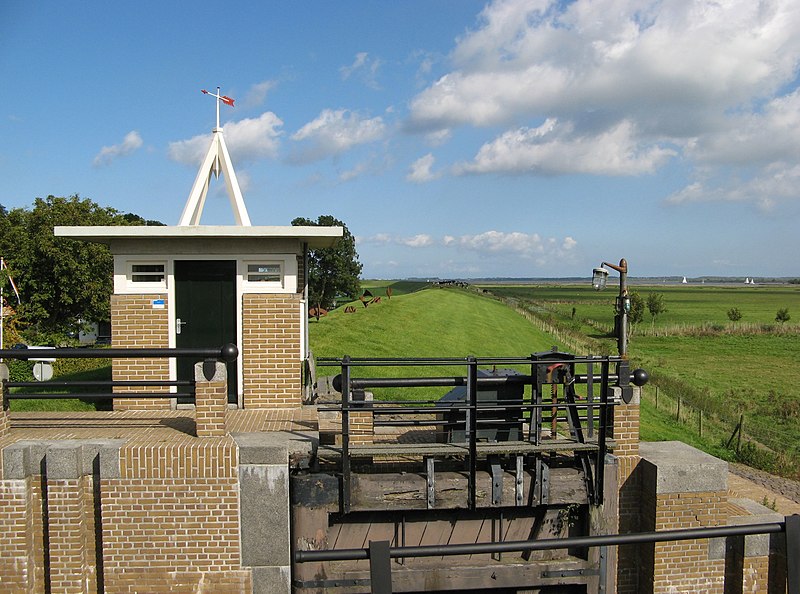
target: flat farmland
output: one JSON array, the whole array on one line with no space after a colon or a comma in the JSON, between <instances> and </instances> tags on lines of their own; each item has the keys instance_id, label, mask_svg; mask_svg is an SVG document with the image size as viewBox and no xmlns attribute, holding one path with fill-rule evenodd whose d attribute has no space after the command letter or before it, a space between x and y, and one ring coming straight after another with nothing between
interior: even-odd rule
<instances>
[{"instance_id":1,"label":"flat farmland","mask_svg":"<svg viewBox=\"0 0 800 594\"><path fill-rule=\"evenodd\" d=\"M645 307L644 318L633 330L628 351L633 362L648 369L656 385L671 395L717 419L731 431L740 417L744 414L746 434L777 452L787 453L800 458L800 318L800 286L631 285L628 289L639 293L646 300L649 293L661 294L666 311L653 320ZM605 351L613 352L615 343L609 334L613 325L613 309L618 287L610 277L608 289L597 293L589 285L543 286L482 286L498 296L512 299L549 319L555 325L583 335ZM787 308L791 317L786 323L775 322L777 310ZM736 307L742 314L741 320L734 322L728 319L728 310Z\"/></svg>"}]
</instances>

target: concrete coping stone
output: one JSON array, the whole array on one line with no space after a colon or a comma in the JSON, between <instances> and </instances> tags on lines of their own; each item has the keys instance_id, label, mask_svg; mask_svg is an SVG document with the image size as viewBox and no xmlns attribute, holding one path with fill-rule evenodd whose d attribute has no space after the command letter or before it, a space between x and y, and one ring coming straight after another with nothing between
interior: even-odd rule
<instances>
[{"instance_id":1,"label":"concrete coping stone","mask_svg":"<svg viewBox=\"0 0 800 594\"><path fill-rule=\"evenodd\" d=\"M299 432L280 431L276 432L230 433L239 448L239 465L285 464L298 459L309 459L315 454L319 441L317 432Z\"/></svg>"},{"instance_id":2,"label":"concrete coping stone","mask_svg":"<svg viewBox=\"0 0 800 594\"><path fill-rule=\"evenodd\" d=\"M672 441L668 442L640 442L639 453L643 463L643 477L645 486L654 485L656 494L702 492L727 492L728 463L682 442Z\"/></svg>"},{"instance_id":3,"label":"concrete coping stone","mask_svg":"<svg viewBox=\"0 0 800 594\"><path fill-rule=\"evenodd\" d=\"M71 479L86 475L94 474L96 459L99 464L99 474L104 478L120 478L120 450L126 441L121 439L79 440L21 440L4 448L2 454L4 479L22 479L29 476L44 475L50 479Z\"/></svg>"},{"instance_id":4,"label":"concrete coping stone","mask_svg":"<svg viewBox=\"0 0 800 594\"><path fill-rule=\"evenodd\" d=\"M746 510L749 515L732 516L728 518L727 525L732 526L779 522L784 520L784 516L750 499L740 498L731 498L729 502ZM784 539L783 534L757 534L744 536L744 557L763 557L769 555L772 549L776 549ZM714 559L725 559L725 538L716 538L709 541L709 558Z\"/></svg>"},{"instance_id":5,"label":"concrete coping stone","mask_svg":"<svg viewBox=\"0 0 800 594\"><path fill-rule=\"evenodd\" d=\"M207 382L213 382L218 383L227 381L227 372L226 363L219 361L215 361L214 374L211 380L206 379L203 368L204 364L203 362L199 362L194 365L194 378L196 382L204 383Z\"/></svg>"}]
</instances>

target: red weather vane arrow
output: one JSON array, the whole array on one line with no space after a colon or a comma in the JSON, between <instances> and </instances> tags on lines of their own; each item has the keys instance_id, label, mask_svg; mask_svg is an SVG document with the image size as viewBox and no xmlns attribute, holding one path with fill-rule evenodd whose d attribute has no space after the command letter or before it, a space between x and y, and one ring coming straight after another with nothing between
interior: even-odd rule
<instances>
[{"instance_id":1,"label":"red weather vane arrow","mask_svg":"<svg viewBox=\"0 0 800 594\"><path fill-rule=\"evenodd\" d=\"M221 102L234 108L234 99L228 96L224 95L220 95L220 87L217 87L217 93L212 93L204 89L200 89L202 93L216 98L217 100L216 104L217 110L217 128L220 128L219 121L219 103Z\"/></svg>"}]
</instances>

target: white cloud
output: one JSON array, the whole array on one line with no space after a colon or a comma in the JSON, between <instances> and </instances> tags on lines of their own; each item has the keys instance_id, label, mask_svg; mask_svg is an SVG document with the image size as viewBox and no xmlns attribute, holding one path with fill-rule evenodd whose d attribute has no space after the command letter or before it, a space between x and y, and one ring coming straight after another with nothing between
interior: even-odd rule
<instances>
[{"instance_id":1,"label":"white cloud","mask_svg":"<svg viewBox=\"0 0 800 594\"><path fill-rule=\"evenodd\" d=\"M624 121L605 131L592 135L578 133L571 123L562 124L554 119L550 119L537 128L523 128L507 132L481 147L473 161L456 167L454 173L478 173L501 172L511 173L532 172L543 174L581 173L613 175L633 175L652 172L670 157L677 154L674 150L643 142L637 138L635 127L631 122Z\"/></svg>"},{"instance_id":2,"label":"white cloud","mask_svg":"<svg viewBox=\"0 0 800 594\"><path fill-rule=\"evenodd\" d=\"M747 0L720 3L709 0L690 2L661 2L657 0L603 0L567 3L554 1L506 0L489 4L481 14L479 27L460 38L452 56L456 69L438 80L412 100L411 125L425 129L438 129L460 124L493 125L511 122L520 117L579 114L589 109L655 120L654 126L669 122L679 112L704 119L719 113L721 108L743 104L773 92L793 78L800 49L800 11L795 10L793 0L758 3Z\"/></svg>"},{"instance_id":3,"label":"white cloud","mask_svg":"<svg viewBox=\"0 0 800 594\"><path fill-rule=\"evenodd\" d=\"M102 147L98 154L94 157L93 164L96 167L104 166L110 164L119 157L127 156L141 147L143 143L141 136L137 131L132 131L125 135L121 143L115 145Z\"/></svg>"},{"instance_id":4,"label":"white cloud","mask_svg":"<svg viewBox=\"0 0 800 594\"><path fill-rule=\"evenodd\" d=\"M763 211L770 211L779 203L800 198L800 164L773 163L759 170L753 175L746 179L731 176L721 179L717 177L696 181L667 197L665 203L673 205L698 202L741 202L753 204Z\"/></svg>"},{"instance_id":5,"label":"white cloud","mask_svg":"<svg viewBox=\"0 0 800 594\"><path fill-rule=\"evenodd\" d=\"M245 107L256 107L263 104L269 91L276 87L276 81L265 80L252 86L245 96L243 103Z\"/></svg>"},{"instance_id":6,"label":"white cloud","mask_svg":"<svg viewBox=\"0 0 800 594\"><path fill-rule=\"evenodd\" d=\"M419 234L412 237L403 238L399 240L399 243L408 247L416 248L429 247L434 245L434 241L430 235L424 234Z\"/></svg>"},{"instance_id":7,"label":"white cloud","mask_svg":"<svg viewBox=\"0 0 800 594\"><path fill-rule=\"evenodd\" d=\"M272 112L266 112L257 118L251 118L226 123L223 127L225 140L235 166L237 162L248 161L276 157L279 144L279 139L282 134L280 129L284 122ZM191 165L197 165L201 163L207 152L211 141L211 134L195 136L187 140L171 142L168 148L169 157L176 161Z\"/></svg>"},{"instance_id":8,"label":"white cloud","mask_svg":"<svg viewBox=\"0 0 800 594\"><path fill-rule=\"evenodd\" d=\"M431 170L436 158L432 154L428 153L428 154L418 159L411 164L410 169L406 177L407 180L416 183L422 183L434 180L441 176L439 173L433 173Z\"/></svg>"},{"instance_id":9,"label":"white cloud","mask_svg":"<svg viewBox=\"0 0 800 594\"><path fill-rule=\"evenodd\" d=\"M356 55L352 64L348 66L344 66L339 69L343 80L347 80L352 76L357 75L364 84L370 88L377 90L381 89L380 85L377 81L377 75L382 63L381 59L374 58L370 58L368 52L359 52Z\"/></svg>"},{"instance_id":10,"label":"white cloud","mask_svg":"<svg viewBox=\"0 0 800 594\"><path fill-rule=\"evenodd\" d=\"M290 137L293 140L301 143L301 147L292 160L296 162L305 163L339 155L359 145L374 142L382 139L386 131L386 127L381 117L367 118L348 110L338 110L324 109L317 118L306 124Z\"/></svg>"},{"instance_id":11,"label":"white cloud","mask_svg":"<svg viewBox=\"0 0 800 594\"><path fill-rule=\"evenodd\" d=\"M459 237L445 236L444 245L453 248L476 252L482 255L514 255L527 259L531 259L541 264L567 258L571 255L577 246L577 242L571 237L566 237L560 241L555 238L543 238L538 234L528 234L520 232L512 232L508 233L492 230L480 234L472 235L463 235Z\"/></svg>"},{"instance_id":12,"label":"white cloud","mask_svg":"<svg viewBox=\"0 0 800 594\"><path fill-rule=\"evenodd\" d=\"M635 175L654 172L674 156L681 156L688 167L730 165L762 167L750 175L774 189L782 178L765 183L780 162L787 168L800 161L800 101L794 91L800 58L800 13L794 0L752 0L664 2L660 0L604 0L565 2L558 0L498 0L486 5L473 29L460 36L451 55L451 70L411 99L407 129L429 135L462 126L508 128L480 148L473 162L455 167L455 173L502 173ZM733 180L716 171L721 186L703 188L730 197ZM694 194L689 187L675 202Z\"/></svg>"}]
</instances>

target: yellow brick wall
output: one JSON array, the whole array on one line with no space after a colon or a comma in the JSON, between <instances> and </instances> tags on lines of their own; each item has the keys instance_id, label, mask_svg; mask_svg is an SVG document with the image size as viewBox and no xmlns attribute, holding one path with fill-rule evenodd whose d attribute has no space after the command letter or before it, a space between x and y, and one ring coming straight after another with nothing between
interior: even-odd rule
<instances>
[{"instance_id":1,"label":"yellow brick wall","mask_svg":"<svg viewBox=\"0 0 800 594\"><path fill-rule=\"evenodd\" d=\"M111 295L111 319L112 345L117 348L167 348L169 344L169 323L166 294L152 294L148 295ZM113 359L112 378L115 381L153 379L154 380L169 380L169 360L165 358L155 359ZM114 399L114 410L170 409L171 404L169 399ZM161 309L154 309L151 302L155 299L164 299L165 307ZM114 392L123 392L142 391L143 388L133 388L117 387ZM156 392L168 392L168 388L149 387L145 390Z\"/></svg>"},{"instance_id":2,"label":"yellow brick wall","mask_svg":"<svg viewBox=\"0 0 800 594\"><path fill-rule=\"evenodd\" d=\"M241 568L237 455L235 443L228 437L163 444L133 444L123 447L120 453L120 478L102 480L102 503L105 586L107 592L193 592L197 591L230 592L248 592L252 589L250 571Z\"/></svg>"},{"instance_id":3,"label":"yellow brick wall","mask_svg":"<svg viewBox=\"0 0 800 594\"><path fill-rule=\"evenodd\" d=\"M615 406L614 411L613 437L616 443L614 453L618 458L618 483L619 487L618 502L619 509L618 522L618 530L621 534L638 532L640 528L639 519L641 511L641 483L640 474L637 468L640 461L639 450L640 406L635 399L632 403ZM637 561L638 546L634 545L619 546L617 570L617 588L619 593L638 594L638 577L639 569Z\"/></svg>"},{"instance_id":4,"label":"yellow brick wall","mask_svg":"<svg viewBox=\"0 0 800 594\"><path fill-rule=\"evenodd\" d=\"M642 547L642 592L664 593L677 592L702 592L710 594L723 593L724 587L725 559L709 559L709 540L694 540L656 543L652 546ZM644 494L643 506L645 515L643 529L660 531L725 525L727 520L727 492L708 492L669 493L656 495Z\"/></svg>"},{"instance_id":5,"label":"yellow brick wall","mask_svg":"<svg viewBox=\"0 0 800 594\"><path fill-rule=\"evenodd\" d=\"M7 592L32 592L36 574L35 561L33 554L33 531L34 527L33 502L31 495L30 478L25 480L5 481L0 482L0 541L2 545L0 552L0 589Z\"/></svg>"},{"instance_id":6,"label":"yellow brick wall","mask_svg":"<svg viewBox=\"0 0 800 594\"><path fill-rule=\"evenodd\" d=\"M244 294L243 299L243 331L242 344L244 408L251 409L300 407L302 403L300 345L301 320L300 311L300 293L290 294Z\"/></svg>"}]
</instances>

